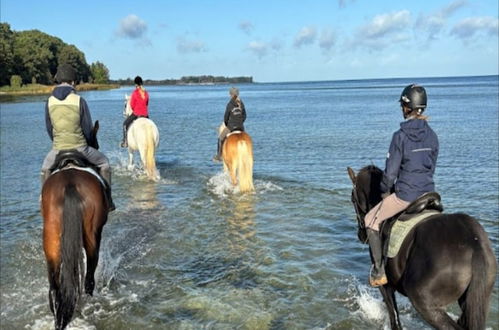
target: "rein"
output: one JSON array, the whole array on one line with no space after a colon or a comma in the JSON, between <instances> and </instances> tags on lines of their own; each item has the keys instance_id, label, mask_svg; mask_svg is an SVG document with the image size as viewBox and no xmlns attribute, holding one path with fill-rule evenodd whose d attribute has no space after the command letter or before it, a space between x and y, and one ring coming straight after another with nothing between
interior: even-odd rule
<instances>
[{"instance_id":1,"label":"rein","mask_svg":"<svg viewBox=\"0 0 499 330\"><path fill-rule=\"evenodd\" d=\"M358 236L359 240L363 243L366 243L367 241L366 227L365 226L364 219L361 215L361 211L364 214L368 213L361 209L358 200L357 187L355 183L353 184L352 199L352 200L354 207L358 224Z\"/></svg>"}]
</instances>

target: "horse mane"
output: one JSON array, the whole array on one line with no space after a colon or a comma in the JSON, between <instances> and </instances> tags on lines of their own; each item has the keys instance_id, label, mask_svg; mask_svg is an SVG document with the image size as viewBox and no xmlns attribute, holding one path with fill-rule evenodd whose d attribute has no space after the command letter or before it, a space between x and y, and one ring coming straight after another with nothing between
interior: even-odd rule
<instances>
[{"instance_id":1,"label":"horse mane","mask_svg":"<svg viewBox=\"0 0 499 330\"><path fill-rule=\"evenodd\" d=\"M371 164L364 167L358 172L356 181L358 189L362 190L367 202L370 208L377 204L381 199L381 191L380 184L383 177L383 171L375 165Z\"/></svg>"},{"instance_id":2,"label":"horse mane","mask_svg":"<svg viewBox=\"0 0 499 330\"><path fill-rule=\"evenodd\" d=\"M360 170L359 169L358 175L363 174L363 175L367 174L374 175L379 175L383 173L383 171L379 168L376 166L372 164L371 164L364 167Z\"/></svg>"}]
</instances>

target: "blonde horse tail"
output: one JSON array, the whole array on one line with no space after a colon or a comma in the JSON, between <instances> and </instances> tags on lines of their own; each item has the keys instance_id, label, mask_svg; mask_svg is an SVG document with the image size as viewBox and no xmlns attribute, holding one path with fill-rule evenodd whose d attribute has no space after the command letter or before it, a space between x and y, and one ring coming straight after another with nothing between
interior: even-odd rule
<instances>
[{"instance_id":1,"label":"blonde horse tail","mask_svg":"<svg viewBox=\"0 0 499 330\"><path fill-rule=\"evenodd\" d=\"M241 133L241 139L237 143L238 153L237 157L236 166L238 170L240 192L247 192L254 191L253 178L253 157L252 142L250 136L245 133Z\"/></svg>"},{"instance_id":2,"label":"blonde horse tail","mask_svg":"<svg viewBox=\"0 0 499 330\"><path fill-rule=\"evenodd\" d=\"M157 172L155 160L155 150L156 146L155 139L152 127L150 127L145 130L146 134L145 139L145 151L144 164L147 174L150 179L157 180Z\"/></svg>"}]
</instances>

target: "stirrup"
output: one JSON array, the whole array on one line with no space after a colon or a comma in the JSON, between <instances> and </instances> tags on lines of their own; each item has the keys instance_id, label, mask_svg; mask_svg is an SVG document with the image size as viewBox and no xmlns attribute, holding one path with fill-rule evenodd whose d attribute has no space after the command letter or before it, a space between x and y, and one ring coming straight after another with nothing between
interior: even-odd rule
<instances>
[{"instance_id":1,"label":"stirrup","mask_svg":"<svg viewBox=\"0 0 499 330\"><path fill-rule=\"evenodd\" d=\"M369 275L369 283L371 287L377 287L382 286L388 283L388 281L385 273L379 276L375 276L373 275L374 269L374 265L372 265L371 268Z\"/></svg>"},{"instance_id":2,"label":"stirrup","mask_svg":"<svg viewBox=\"0 0 499 330\"><path fill-rule=\"evenodd\" d=\"M120 145L123 149L124 148L128 147L128 145L126 141L122 141Z\"/></svg>"}]
</instances>

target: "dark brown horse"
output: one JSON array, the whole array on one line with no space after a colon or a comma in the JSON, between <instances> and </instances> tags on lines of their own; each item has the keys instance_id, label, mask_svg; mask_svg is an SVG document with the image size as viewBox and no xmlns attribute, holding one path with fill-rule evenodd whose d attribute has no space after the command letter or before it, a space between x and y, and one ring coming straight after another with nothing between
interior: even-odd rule
<instances>
[{"instance_id":1,"label":"dark brown horse","mask_svg":"<svg viewBox=\"0 0 499 330\"><path fill-rule=\"evenodd\" d=\"M75 309L81 296L83 285L86 293L92 296L95 285L94 275L98 262L102 229L107 220L108 212L108 204L103 185L96 176L88 172L73 168L61 170L51 175L45 182L42 189L41 210L44 221L43 232L43 246L47 264L49 284L49 300L50 308L55 318L55 329L64 329L71 320ZM96 134L98 127L98 121L94 127L94 141L92 145L97 146ZM83 252L85 253L87 266L85 272Z\"/></svg>"},{"instance_id":2,"label":"dark brown horse","mask_svg":"<svg viewBox=\"0 0 499 330\"><path fill-rule=\"evenodd\" d=\"M379 288L387 307L392 329L402 329L394 293L397 291L406 296L425 321L437 329L468 329L481 330L485 329L491 294L496 276L497 264L488 236L481 225L473 218L463 213L449 214L441 214L437 215L415 227L404 241L397 255L386 260L386 272L389 283ZM368 211L381 200L380 182L384 173L376 166L366 166L356 175L352 169L348 167L348 172L353 183L352 200L357 214L359 239L364 240L365 236L364 218ZM457 301L463 313L456 322L446 314L446 306Z\"/></svg>"}]
</instances>

